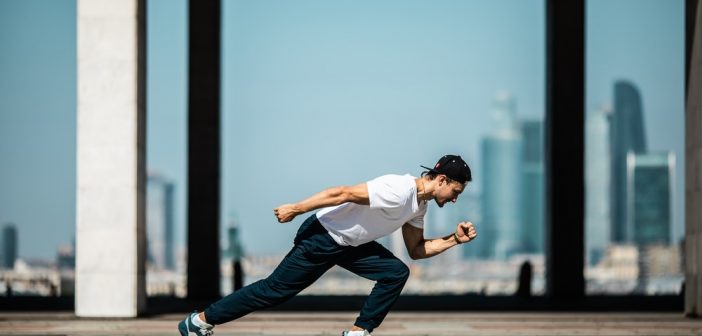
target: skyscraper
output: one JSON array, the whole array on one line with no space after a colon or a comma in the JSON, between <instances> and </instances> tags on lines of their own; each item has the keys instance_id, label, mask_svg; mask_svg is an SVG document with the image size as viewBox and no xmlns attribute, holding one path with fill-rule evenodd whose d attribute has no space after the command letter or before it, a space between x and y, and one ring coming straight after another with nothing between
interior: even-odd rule
<instances>
[{"instance_id":1,"label":"skyscraper","mask_svg":"<svg viewBox=\"0 0 702 336\"><path fill-rule=\"evenodd\" d=\"M147 182L147 230L148 260L153 267L163 269L175 269L174 240L174 187L173 183L161 176L154 174L149 174Z\"/></svg>"},{"instance_id":2,"label":"skyscraper","mask_svg":"<svg viewBox=\"0 0 702 336\"><path fill-rule=\"evenodd\" d=\"M544 177L543 154L543 122L540 120L527 120L521 122L521 132L523 140L521 170L522 168L522 183L521 210L523 221L522 227L523 229L522 242L523 252L532 253L541 253L544 249Z\"/></svg>"},{"instance_id":3,"label":"skyscraper","mask_svg":"<svg viewBox=\"0 0 702 336\"><path fill-rule=\"evenodd\" d=\"M658 244L663 245L669 245L671 241L672 209L672 190L674 182L675 155L671 152L657 152L659 153L637 154L630 153L627 160L627 181L629 200L626 208L627 212L627 234L637 246L642 247Z\"/></svg>"},{"instance_id":4,"label":"skyscraper","mask_svg":"<svg viewBox=\"0 0 702 336\"><path fill-rule=\"evenodd\" d=\"M655 249L670 245L671 241L672 209L672 187L674 183L674 176L675 158L672 152L637 154L630 152L627 158L627 187L628 201L626 209L627 215L626 235L630 241L634 242L638 249L638 261L639 271L635 293L646 293L650 278L655 272L656 265L651 263L655 258L660 256Z\"/></svg>"},{"instance_id":5,"label":"skyscraper","mask_svg":"<svg viewBox=\"0 0 702 336\"><path fill-rule=\"evenodd\" d=\"M585 206L586 260L591 265L596 264L603 256L611 240L611 186L611 164L610 145L609 116L611 109L604 107L589 115L586 121L586 149L585 166L586 202Z\"/></svg>"},{"instance_id":6,"label":"skyscraper","mask_svg":"<svg viewBox=\"0 0 702 336\"><path fill-rule=\"evenodd\" d=\"M2 236L2 263L0 266L2 268L9 269L13 269L15 262L17 258L18 244L18 233L16 228L13 223L8 223L3 227Z\"/></svg>"},{"instance_id":7,"label":"skyscraper","mask_svg":"<svg viewBox=\"0 0 702 336\"><path fill-rule=\"evenodd\" d=\"M626 161L628 153L632 152L636 154L645 153L647 149L643 114L640 95L638 90L631 82L620 80L615 83L614 90L614 109L611 117L610 130L611 172L611 195L612 227L612 239L616 242L626 242L632 238L626 236L627 210L627 182Z\"/></svg>"},{"instance_id":8,"label":"skyscraper","mask_svg":"<svg viewBox=\"0 0 702 336\"><path fill-rule=\"evenodd\" d=\"M515 106L514 99L507 93L501 93L496 97L492 114L498 126L495 132L485 137L481 144L482 168L482 192L483 200L482 205L484 250L480 252L482 257L494 257L505 260L514 253L521 250L522 231L521 222L521 178L522 140L515 115Z\"/></svg>"},{"instance_id":9,"label":"skyscraper","mask_svg":"<svg viewBox=\"0 0 702 336\"><path fill-rule=\"evenodd\" d=\"M225 252L225 256L233 260L241 260L244 256L244 249L240 239L239 226L233 221L227 231L228 241L228 247Z\"/></svg>"},{"instance_id":10,"label":"skyscraper","mask_svg":"<svg viewBox=\"0 0 702 336\"><path fill-rule=\"evenodd\" d=\"M244 279L242 264L242 260L244 256L244 249L239 236L239 227L235 220L231 220L228 230L228 249L224 252L225 258L231 259L232 271L232 290L238 290L243 287Z\"/></svg>"}]
</instances>

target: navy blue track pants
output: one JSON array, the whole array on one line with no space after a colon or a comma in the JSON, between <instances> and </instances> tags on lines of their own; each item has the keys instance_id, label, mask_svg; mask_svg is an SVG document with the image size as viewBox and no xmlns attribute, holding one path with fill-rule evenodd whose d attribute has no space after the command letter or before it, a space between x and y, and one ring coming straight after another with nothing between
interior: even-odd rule
<instances>
[{"instance_id":1,"label":"navy blue track pants","mask_svg":"<svg viewBox=\"0 0 702 336\"><path fill-rule=\"evenodd\" d=\"M354 324L370 331L379 326L399 296L409 276L409 270L406 265L380 244L374 241L356 247L338 245L319 222L315 215L311 215L300 227L294 240L294 246L270 276L244 287L209 306L205 311L205 316L208 323L215 325L224 323L237 319L254 311L274 306L284 302L294 296L314 282L334 265L338 265L360 276L377 282L361 310Z\"/></svg>"}]
</instances>

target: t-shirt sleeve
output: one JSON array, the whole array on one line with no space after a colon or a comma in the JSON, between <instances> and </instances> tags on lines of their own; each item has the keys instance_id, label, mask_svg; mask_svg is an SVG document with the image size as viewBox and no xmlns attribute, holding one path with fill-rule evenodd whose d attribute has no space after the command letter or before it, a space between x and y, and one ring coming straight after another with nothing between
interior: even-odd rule
<instances>
[{"instance_id":1,"label":"t-shirt sleeve","mask_svg":"<svg viewBox=\"0 0 702 336\"><path fill-rule=\"evenodd\" d=\"M415 217L409 220L408 223L414 227L419 229L423 229L424 223L424 218L428 207L426 203L424 203L420 208L420 210Z\"/></svg>"},{"instance_id":2,"label":"t-shirt sleeve","mask_svg":"<svg viewBox=\"0 0 702 336\"><path fill-rule=\"evenodd\" d=\"M405 200L403 193L406 193L406 186L404 186L401 180L395 177L386 176L382 176L367 182L367 185L369 197L369 206L372 208L396 208L401 206L404 204Z\"/></svg>"}]
</instances>

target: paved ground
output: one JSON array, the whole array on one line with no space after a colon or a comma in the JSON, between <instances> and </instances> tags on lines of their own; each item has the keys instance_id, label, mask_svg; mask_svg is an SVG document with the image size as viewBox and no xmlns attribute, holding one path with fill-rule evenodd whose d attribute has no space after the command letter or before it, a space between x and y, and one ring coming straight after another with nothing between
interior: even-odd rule
<instances>
[{"instance_id":1,"label":"paved ground","mask_svg":"<svg viewBox=\"0 0 702 336\"><path fill-rule=\"evenodd\" d=\"M450 312L413 313L397 312L389 315L382 327L373 332L375 336L403 336L516 335L702 335L702 319L688 319L677 313L462 313ZM176 324L182 315L162 315L148 318L130 319L79 319L68 313L0 313L0 335L177 335ZM339 335L341 330L348 327L355 317L355 313L279 313L257 312L235 322L219 326L215 329L217 336L230 335L242 336L315 335Z\"/></svg>"}]
</instances>

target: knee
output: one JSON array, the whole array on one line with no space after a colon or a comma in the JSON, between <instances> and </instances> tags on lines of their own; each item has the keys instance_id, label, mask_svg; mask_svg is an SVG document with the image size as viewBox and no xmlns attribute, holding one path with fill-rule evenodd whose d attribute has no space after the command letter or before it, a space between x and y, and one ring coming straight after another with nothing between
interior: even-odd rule
<instances>
[{"instance_id":1,"label":"knee","mask_svg":"<svg viewBox=\"0 0 702 336\"><path fill-rule=\"evenodd\" d=\"M297 294L307 286L299 285L301 284L290 283L269 277L262 280L262 287L264 292L270 297L285 300L291 298Z\"/></svg>"},{"instance_id":2,"label":"knee","mask_svg":"<svg viewBox=\"0 0 702 336\"><path fill-rule=\"evenodd\" d=\"M391 282L399 282L404 283L408 280L410 273L409 267L402 262L398 260L393 266L391 270L388 273L387 280Z\"/></svg>"}]
</instances>

